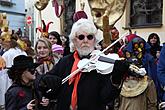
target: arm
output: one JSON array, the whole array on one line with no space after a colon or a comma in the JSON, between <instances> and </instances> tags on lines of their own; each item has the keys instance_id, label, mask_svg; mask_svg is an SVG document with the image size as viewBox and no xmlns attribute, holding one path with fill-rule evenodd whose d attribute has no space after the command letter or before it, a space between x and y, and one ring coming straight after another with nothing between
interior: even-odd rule
<instances>
[{"instance_id":1,"label":"arm","mask_svg":"<svg viewBox=\"0 0 165 110\"><path fill-rule=\"evenodd\" d=\"M158 79L163 88L165 87L165 44L164 44L162 49L160 55L157 68L157 73Z\"/></svg>"},{"instance_id":2,"label":"arm","mask_svg":"<svg viewBox=\"0 0 165 110\"><path fill-rule=\"evenodd\" d=\"M17 109L16 104L17 106L17 102L16 98L17 100L16 95L14 95L10 92L6 92L5 97L5 109L8 110L16 110Z\"/></svg>"},{"instance_id":3,"label":"arm","mask_svg":"<svg viewBox=\"0 0 165 110\"><path fill-rule=\"evenodd\" d=\"M148 88L147 89L147 94L146 92L147 96L146 94L147 98L147 110L157 110L157 95L155 85L153 81L154 80L149 80Z\"/></svg>"},{"instance_id":4,"label":"arm","mask_svg":"<svg viewBox=\"0 0 165 110\"><path fill-rule=\"evenodd\" d=\"M116 60L114 66L112 73L108 75L107 76L102 82L104 82L104 84L102 85L104 85L101 92L101 96L103 97L103 103L105 100L105 103L109 102L113 100L119 96L121 90L122 84L123 79L124 75L128 69L129 68L129 64L126 61L122 60Z\"/></svg>"}]
</instances>

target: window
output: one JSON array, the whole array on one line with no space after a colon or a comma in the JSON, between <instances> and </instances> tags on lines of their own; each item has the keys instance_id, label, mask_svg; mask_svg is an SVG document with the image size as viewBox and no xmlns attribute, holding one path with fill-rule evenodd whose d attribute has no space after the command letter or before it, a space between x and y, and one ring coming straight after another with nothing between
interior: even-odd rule
<instances>
[{"instance_id":1,"label":"window","mask_svg":"<svg viewBox=\"0 0 165 110\"><path fill-rule=\"evenodd\" d=\"M12 3L12 0L0 0L0 5L5 6L9 6L10 7L14 5L14 3Z\"/></svg>"},{"instance_id":2,"label":"window","mask_svg":"<svg viewBox=\"0 0 165 110\"><path fill-rule=\"evenodd\" d=\"M11 0L0 0L1 1L11 2Z\"/></svg>"},{"instance_id":3,"label":"window","mask_svg":"<svg viewBox=\"0 0 165 110\"><path fill-rule=\"evenodd\" d=\"M130 27L136 27L134 28L141 27L148 27L157 26L161 26L162 22L162 16L163 4L163 0L131 0L130 3L131 8L130 11Z\"/></svg>"}]
</instances>

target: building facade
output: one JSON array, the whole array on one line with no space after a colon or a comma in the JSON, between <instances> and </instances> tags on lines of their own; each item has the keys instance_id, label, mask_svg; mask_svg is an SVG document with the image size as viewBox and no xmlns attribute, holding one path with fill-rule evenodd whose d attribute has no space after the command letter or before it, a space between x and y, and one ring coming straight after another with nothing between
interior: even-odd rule
<instances>
[{"instance_id":1,"label":"building facade","mask_svg":"<svg viewBox=\"0 0 165 110\"><path fill-rule=\"evenodd\" d=\"M9 24L8 24L10 29L17 31L19 28L23 31L25 26L25 14L26 16L25 7L25 1L23 0L0 0L0 13L6 13L7 15L7 19Z\"/></svg>"}]
</instances>

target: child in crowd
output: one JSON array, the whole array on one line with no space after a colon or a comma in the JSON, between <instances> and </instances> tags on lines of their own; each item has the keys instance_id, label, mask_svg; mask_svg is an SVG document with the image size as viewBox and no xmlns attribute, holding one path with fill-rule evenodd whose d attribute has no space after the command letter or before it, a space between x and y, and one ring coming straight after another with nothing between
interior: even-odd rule
<instances>
[{"instance_id":1,"label":"child in crowd","mask_svg":"<svg viewBox=\"0 0 165 110\"><path fill-rule=\"evenodd\" d=\"M61 45L53 44L52 47L53 56L54 60L54 64L58 63L58 61L61 60L59 59L63 57L64 49Z\"/></svg>"}]
</instances>

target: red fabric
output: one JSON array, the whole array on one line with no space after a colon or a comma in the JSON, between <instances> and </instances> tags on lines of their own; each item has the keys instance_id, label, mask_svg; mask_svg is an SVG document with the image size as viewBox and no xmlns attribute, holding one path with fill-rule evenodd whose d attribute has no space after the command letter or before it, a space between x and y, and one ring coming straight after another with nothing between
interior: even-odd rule
<instances>
[{"instance_id":1,"label":"red fabric","mask_svg":"<svg viewBox=\"0 0 165 110\"><path fill-rule=\"evenodd\" d=\"M74 13L73 18L74 22L75 22L82 18L88 19L87 14L83 11L76 11L78 12Z\"/></svg>"},{"instance_id":2,"label":"red fabric","mask_svg":"<svg viewBox=\"0 0 165 110\"><path fill-rule=\"evenodd\" d=\"M127 35L126 38L128 43L132 41L132 39L133 39L138 36L135 34L129 34L131 35Z\"/></svg>"},{"instance_id":3,"label":"red fabric","mask_svg":"<svg viewBox=\"0 0 165 110\"><path fill-rule=\"evenodd\" d=\"M77 86L81 76L81 73L80 72L78 73L73 77L69 80L69 84L74 83L74 86L72 94L71 105L73 110L76 110L77 100ZM77 69L77 65L79 61L80 60L78 56L78 52L76 50L74 54L74 60L75 58L74 64L73 64L71 72L73 72Z\"/></svg>"}]
</instances>

